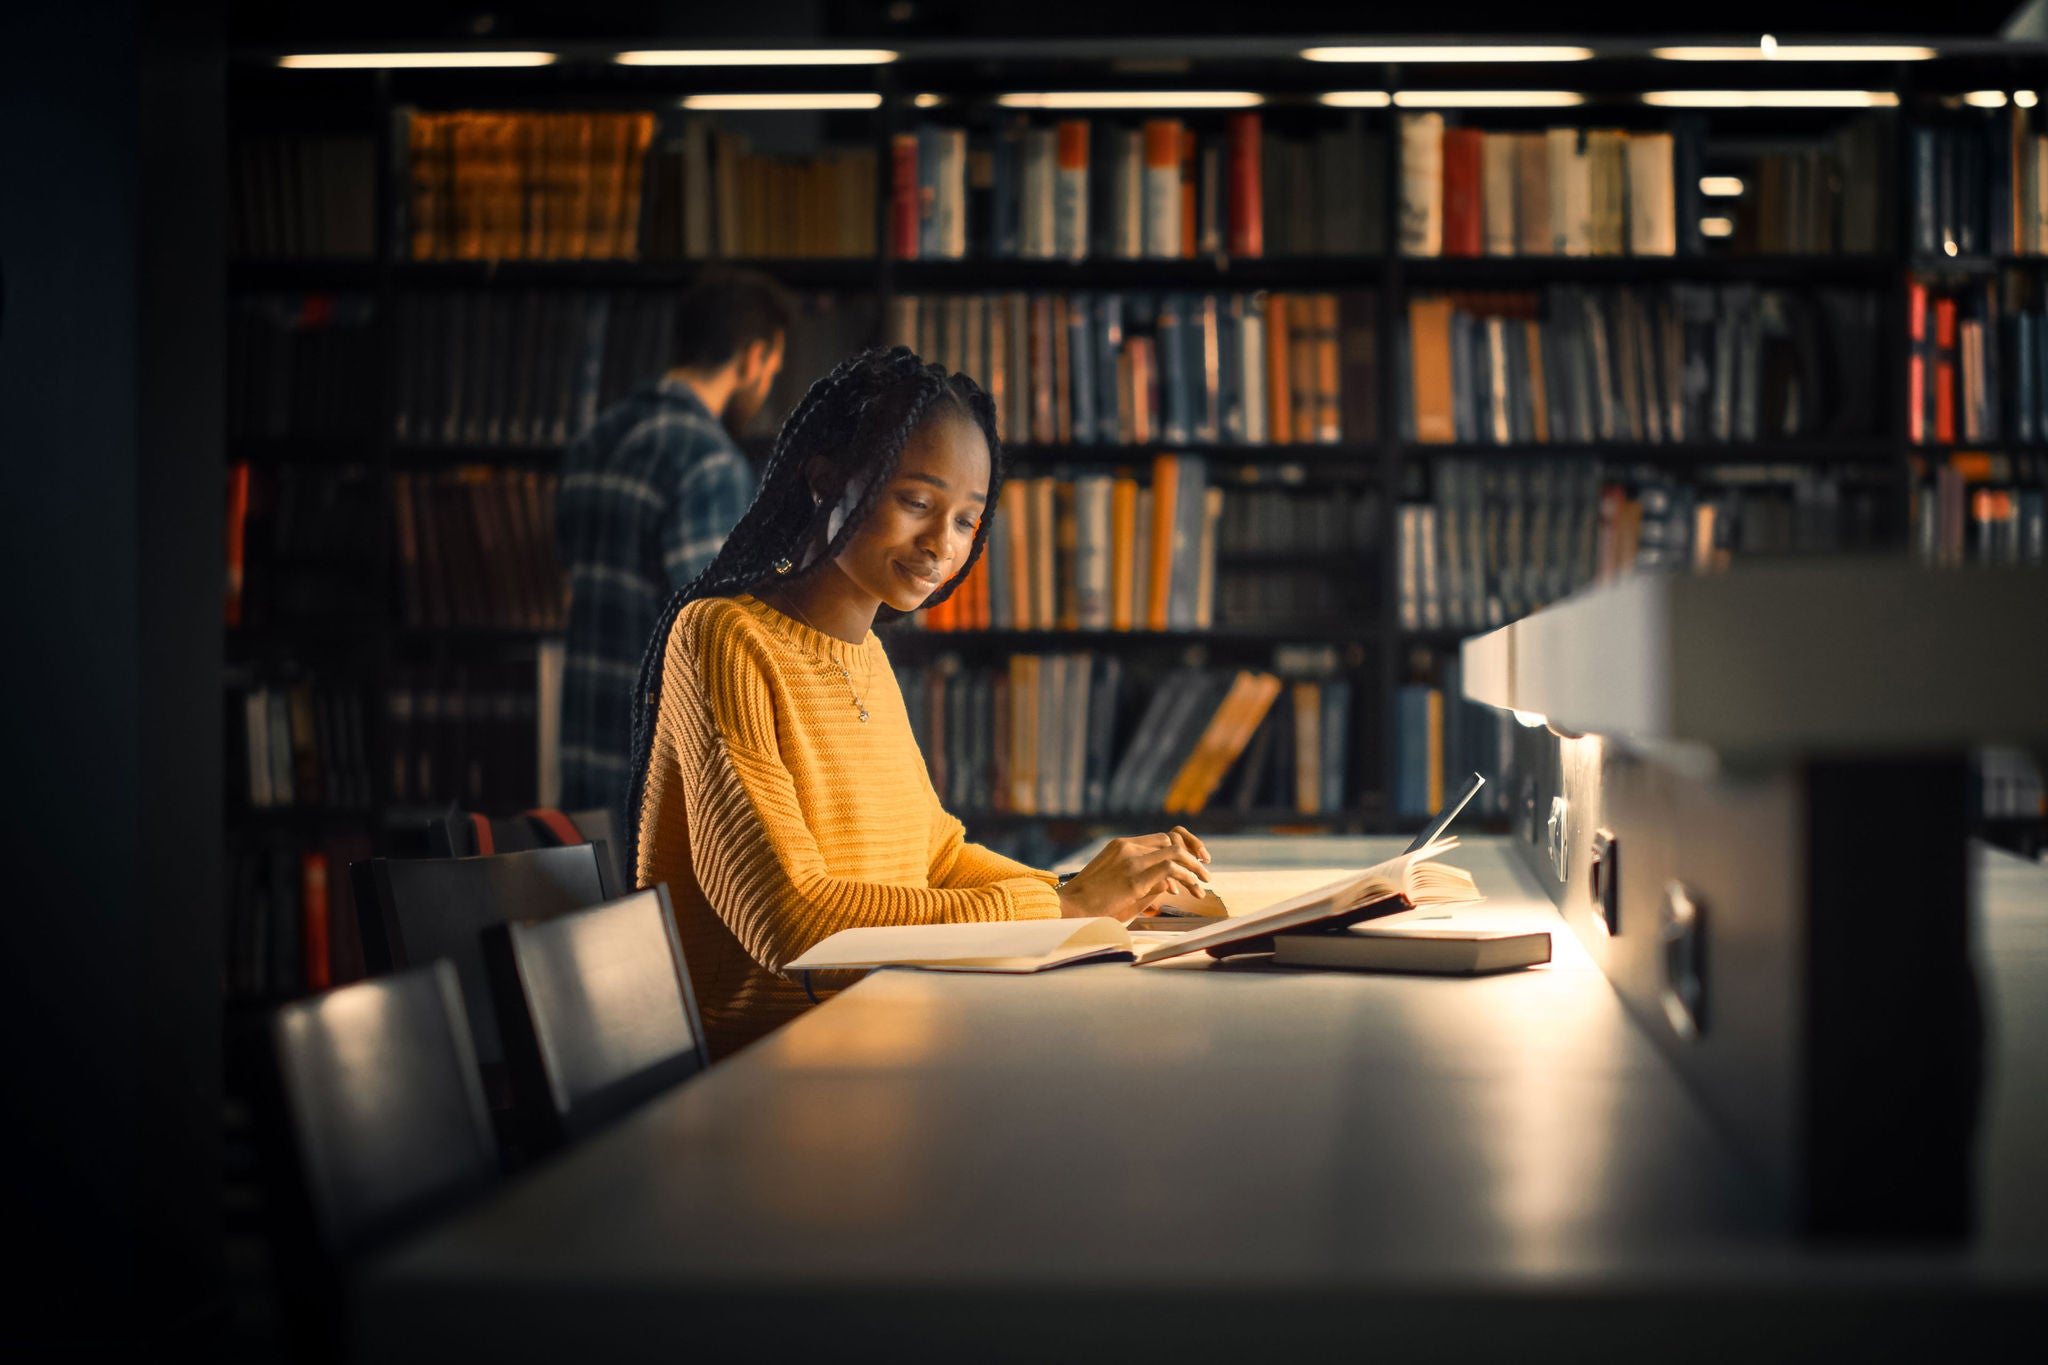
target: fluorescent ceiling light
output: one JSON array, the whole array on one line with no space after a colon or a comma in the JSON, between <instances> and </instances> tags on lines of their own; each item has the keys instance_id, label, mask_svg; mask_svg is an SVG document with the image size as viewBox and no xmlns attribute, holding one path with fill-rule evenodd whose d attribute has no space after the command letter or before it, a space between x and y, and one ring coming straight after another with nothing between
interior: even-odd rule
<instances>
[{"instance_id":1,"label":"fluorescent ceiling light","mask_svg":"<svg viewBox=\"0 0 2048 1365\"><path fill-rule=\"evenodd\" d=\"M552 64L558 59L556 53L533 51L448 51L442 52L332 53L291 54L278 58L279 67L295 69L330 69L536 67Z\"/></svg>"},{"instance_id":2,"label":"fluorescent ceiling light","mask_svg":"<svg viewBox=\"0 0 2048 1365\"><path fill-rule=\"evenodd\" d=\"M2032 90L2022 90L2013 92L2013 103L2022 108L2034 108L2038 101L2037 93Z\"/></svg>"},{"instance_id":3,"label":"fluorescent ceiling light","mask_svg":"<svg viewBox=\"0 0 2048 1365\"><path fill-rule=\"evenodd\" d=\"M1331 46L1306 48L1300 54L1304 60L1322 62L1410 62L1414 63L1553 62L1590 60L1595 55L1591 49L1577 46L1452 45L1379 45L1375 46Z\"/></svg>"},{"instance_id":4,"label":"fluorescent ceiling light","mask_svg":"<svg viewBox=\"0 0 2048 1365\"><path fill-rule=\"evenodd\" d=\"M1644 103L1656 106L1698 108L1868 108L1897 106L1897 94L1889 91L1823 90L1680 90L1646 92L1641 96Z\"/></svg>"},{"instance_id":5,"label":"fluorescent ceiling light","mask_svg":"<svg viewBox=\"0 0 2048 1365\"><path fill-rule=\"evenodd\" d=\"M1982 108L1999 108L2006 106L2007 98L2003 91L1993 90L1979 90L1966 93L1962 98L1969 105Z\"/></svg>"},{"instance_id":6,"label":"fluorescent ceiling light","mask_svg":"<svg viewBox=\"0 0 2048 1365\"><path fill-rule=\"evenodd\" d=\"M1383 108L1390 104L1390 96L1386 91L1355 90L1351 91L1330 91L1317 96L1322 104L1334 107L1359 108Z\"/></svg>"},{"instance_id":7,"label":"fluorescent ceiling light","mask_svg":"<svg viewBox=\"0 0 2048 1365\"><path fill-rule=\"evenodd\" d=\"M1922 61L1937 56L1936 49L1924 46L1898 45L1802 45L1773 43L1755 46L1679 46L1652 48L1651 55L1659 59L1679 61L1768 61L1861 62Z\"/></svg>"},{"instance_id":8,"label":"fluorescent ceiling light","mask_svg":"<svg viewBox=\"0 0 2048 1365\"><path fill-rule=\"evenodd\" d=\"M1403 108L1556 107L1576 106L1584 103L1584 95L1578 92L1534 90L1426 90L1422 91L1398 91L1393 94L1393 104Z\"/></svg>"},{"instance_id":9,"label":"fluorescent ceiling light","mask_svg":"<svg viewBox=\"0 0 2048 1365\"><path fill-rule=\"evenodd\" d=\"M1253 107L1264 103L1264 97L1255 93L1239 91L1109 91L1083 92L1064 91L1060 92L1012 92L999 95L996 102L1004 107L1051 109L1108 108L1124 109L1221 108Z\"/></svg>"},{"instance_id":10,"label":"fluorescent ceiling light","mask_svg":"<svg viewBox=\"0 0 2048 1365\"><path fill-rule=\"evenodd\" d=\"M882 102L879 93L848 92L844 93L763 93L741 94L698 94L685 97L681 104L687 109L736 111L747 110L861 110L878 108Z\"/></svg>"},{"instance_id":11,"label":"fluorescent ceiling light","mask_svg":"<svg viewBox=\"0 0 2048 1365\"><path fill-rule=\"evenodd\" d=\"M916 108L930 108L940 106L945 102L944 97L938 94L926 92L917 94L912 101Z\"/></svg>"},{"instance_id":12,"label":"fluorescent ceiling light","mask_svg":"<svg viewBox=\"0 0 2048 1365\"><path fill-rule=\"evenodd\" d=\"M1737 197L1743 194L1745 185L1739 176L1704 176L1700 178L1699 187L1701 195L1713 197Z\"/></svg>"},{"instance_id":13,"label":"fluorescent ceiling light","mask_svg":"<svg viewBox=\"0 0 2048 1365\"><path fill-rule=\"evenodd\" d=\"M1712 237L1727 237L1732 235L1734 228L1733 220L1723 215L1701 218L1699 226L1703 236Z\"/></svg>"},{"instance_id":14,"label":"fluorescent ceiling light","mask_svg":"<svg viewBox=\"0 0 2048 1365\"><path fill-rule=\"evenodd\" d=\"M876 65L896 62L900 54L892 50L876 49L709 49L705 50L638 50L617 53L613 59L617 64L653 66L784 66L807 65Z\"/></svg>"}]
</instances>

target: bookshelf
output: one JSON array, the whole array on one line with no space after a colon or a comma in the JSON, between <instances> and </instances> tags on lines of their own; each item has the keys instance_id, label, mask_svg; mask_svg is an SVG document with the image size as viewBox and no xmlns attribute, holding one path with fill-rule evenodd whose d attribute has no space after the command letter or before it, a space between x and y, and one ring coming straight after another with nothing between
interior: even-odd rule
<instances>
[{"instance_id":1,"label":"bookshelf","mask_svg":"<svg viewBox=\"0 0 2048 1365\"><path fill-rule=\"evenodd\" d=\"M1933 530L1963 556L1973 489L2039 487L2048 422L2029 440L1914 442L1900 400L1913 344L1905 321L1909 281L2000 292L2038 312L2046 257L2003 249L1928 255L1915 236L1910 130L1928 123L1976 130L1998 113L1960 106L1961 92L2023 84L2028 68L2012 48L1944 44L1940 61L1852 67L1797 79L1898 91L1897 109L1660 109L1641 104L1638 92L1682 83L1668 64L1596 44L1596 59L1570 67L1316 68L1297 60L1298 44L1191 40L1137 44L903 44L900 62L876 69L694 72L616 68L595 48L538 71L288 72L250 53L231 74L231 136L356 138L335 175L356 186L369 166L369 220L352 219L342 240L369 245L344 260L246 246L227 271L230 308L329 298L364 304L360 347L371 367L348 395L352 430L247 430L230 438L229 457L262 477L352 474L376 487L387 511L360 540L355 585L374 609L299 621L279 612L228 632L229 689L340 678L359 693L361 763L373 776L369 801L343 809L231 807L230 837L283 848L337 834L396 852L440 797L393 785L406 725L386 704L395 685L422 677L498 715L506 676L534 668L553 638L546 627L434 624L408 618L389 492L404 482L547 475L560 464L560 432L513 442L399 433L415 378L403 365L414 302L598 295L653 310L702 266L667 249L641 258L415 260L398 230L411 203L401 111L663 112L648 155L668 155L680 95L752 89L865 89L880 99L874 110L712 119L718 127L781 128L775 150L845 148L873 163L873 249L855 255L721 257L768 271L800 294L834 301L839 336L886 341L898 300L1025 295L1342 295L1367 301L1370 423L1348 422L1336 442L1014 440L1015 478L1144 475L1158 450L1203 458L1216 486L1352 492L1379 499L1377 533L1353 552L1219 552L1217 578L1298 571L1356 591L1344 609L1285 624L1222 623L1203 630L893 630L888 643L903 672L991 669L1017 653L1117 656L1136 690L1173 667L1272 667L1290 648L1352 684L1344 799L1316 815L1246 800L1220 803L1200 818L1219 827L1382 831L1412 824L1398 781L1421 688L1454 698L1456 641L1484 625L1404 615L1402 510L1438 499L1444 469L1588 479L1636 507L1704 489L1729 490L1764 531L1737 551L1813 551L1828 545L1928 552L1921 508L1942 499ZM927 125L966 129L972 152L1014 115L993 100L1003 89L1140 89L1161 86L1250 90L1264 95L1260 127L1304 166L1313 191L1318 156L1348 155L1362 183L1318 202L1352 204L1338 252L1280 249L1281 209L1265 201L1267 254L1121 258L1091 247L1079 261L990 256L971 241L965 259L900 258L891 248L894 138ZM1411 430L1410 305L1419 298L1505 299L1535 320L1556 291L1657 300L1678 286L1859 300L1869 310L1868 375L1834 383L1837 403L1881 403L1862 431L1760 432L1751 440L1418 440ZM1442 110L1450 127L1530 137L1556 126L1680 134L1679 174L1748 173L1772 156L1789 166L1853 125L1873 161L1877 250L1736 254L1744 239L1685 241L1676 255L1416 255L1403 250L1404 108L1337 109L1316 102L1319 89L1522 88L1533 84L1584 91L1577 108ZM971 800L958 806L971 831L1043 862L1100 827L1158 822L1157 811L1038 816ZM1097 131L1179 116L1196 135L1198 155L1228 152L1229 111L1030 111L1035 128L1082 117ZM794 357L770 413L786 408L829 357ZM1813 518L1845 504L1872 508L1853 532L1815 530ZM1980 461L1954 490L1935 487L1952 451ZM1114 67L1131 57L1181 63L1172 81ZM1744 69L1731 85L1782 85L1787 71ZM1716 205L1674 188L1674 214L1703 214ZM1482 756L1484 736L1464 734L1447 764ZM1548 594L1526 583L1511 600L1532 607ZM243 187L279 191L274 165ZM1127 736L1137 717L1128 699L1116 727Z\"/></svg>"}]
</instances>

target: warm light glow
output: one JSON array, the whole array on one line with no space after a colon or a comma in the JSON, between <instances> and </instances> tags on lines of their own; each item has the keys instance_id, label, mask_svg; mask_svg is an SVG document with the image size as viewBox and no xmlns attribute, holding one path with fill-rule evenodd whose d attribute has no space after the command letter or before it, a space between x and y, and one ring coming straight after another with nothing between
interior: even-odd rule
<instances>
[{"instance_id":1,"label":"warm light glow","mask_svg":"<svg viewBox=\"0 0 2048 1365\"><path fill-rule=\"evenodd\" d=\"M1543 714L1524 710L1513 710L1512 714L1518 723L1527 728L1544 728L1547 724L1547 719Z\"/></svg>"},{"instance_id":2,"label":"warm light glow","mask_svg":"<svg viewBox=\"0 0 2048 1365\"><path fill-rule=\"evenodd\" d=\"M1778 43L1766 36L1763 43L1755 47L1717 46L1679 46L1652 48L1651 55L1656 58L1677 61L1767 61L1851 62L1923 61L1937 56L1934 48L1919 46L1883 45L1791 45Z\"/></svg>"},{"instance_id":3,"label":"warm light glow","mask_svg":"<svg viewBox=\"0 0 2048 1365\"><path fill-rule=\"evenodd\" d=\"M1699 225L1702 236L1713 237L1730 237L1734 230L1733 220L1724 216L1702 217Z\"/></svg>"},{"instance_id":4,"label":"warm light glow","mask_svg":"<svg viewBox=\"0 0 2048 1365\"><path fill-rule=\"evenodd\" d=\"M277 63L282 67L296 69L327 69L535 67L553 64L557 59L557 53L535 51L448 51L442 52L333 53L292 54L280 57Z\"/></svg>"},{"instance_id":5,"label":"warm light glow","mask_svg":"<svg viewBox=\"0 0 2048 1365\"><path fill-rule=\"evenodd\" d=\"M2014 91L2012 98L2015 105L2022 108L2034 108L2038 101L2037 93L2032 90Z\"/></svg>"},{"instance_id":6,"label":"warm light glow","mask_svg":"<svg viewBox=\"0 0 2048 1365\"><path fill-rule=\"evenodd\" d=\"M1554 107L1576 106L1584 102L1584 95L1578 92L1534 90L1436 90L1432 91L1397 91L1393 96L1394 104L1403 108Z\"/></svg>"},{"instance_id":7,"label":"warm light glow","mask_svg":"<svg viewBox=\"0 0 2048 1365\"><path fill-rule=\"evenodd\" d=\"M1575 46L1443 45L1384 45L1380 46L1331 46L1306 48L1300 54L1304 60L1322 62L1381 62L1448 63L1509 62L1557 62L1590 60L1594 54L1590 48Z\"/></svg>"},{"instance_id":8,"label":"warm light glow","mask_svg":"<svg viewBox=\"0 0 2048 1365\"><path fill-rule=\"evenodd\" d=\"M1646 92L1642 97L1644 103L1658 106L1700 108L1868 108L1897 106L1897 94L1888 91L1818 90L1679 90Z\"/></svg>"},{"instance_id":9,"label":"warm light glow","mask_svg":"<svg viewBox=\"0 0 2048 1365\"><path fill-rule=\"evenodd\" d=\"M685 97L682 102L684 108L701 110L752 111L779 110L857 110L878 108L882 98L878 93L837 93L698 94Z\"/></svg>"},{"instance_id":10,"label":"warm light glow","mask_svg":"<svg viewBox=\"0 0 2048 1365\"><path fill-rule=\"evenodd\" d=\"M2006 105L2007 97L2004 92L1996 90L1979 90L1966 93L1963 97L1965 104L1981 108L2000 108Z\"/></svg>"},{"instance_id":11,"label":"warm light glow","mask_svg":"<svg viewBox=\"0 0 2048 1365\"><path fill-rule=\"evenodd\" d=\"M786 66L809 65L872 65L894 63L900 55L891 49L710 49L706 50L638 50L617 53L613 59L617 64L647 66Z\"/></svg>"},{"instance_id":12,"label":"warm light glow","mask_svg":"<svg viewBox=\"0 0 2048 1365\"><path fill-rule=\"evenodd\" d=\"M1384 91L1360 90L1325 92L1317 98L1322 104L1334 107L1361 108L1383 108L1390 104L1390 95Z\"/></svg>"},{"instance_id":13,"label":"warm light glow","mask_svg":"<svg viewBox=\"0 0 2048 1365\"><path fill-rule=\"evenodd\" d=\"M1710 197L1738 197L1744 193L1745 185L1741 178L1736 176L1719 175L1701 177L1699 187L1701 194Z\"/></svg>"},{"instance_id":14,"label":"warm light glow","mask_svg":"<svg viewBox=\"0 0 2048 1365\"><path fill-rule=\"evenodd\" d=\"M944 97L935 93L926 92L916 95L913 100L914 106L920 108L929 108L936 107L944 103Z\"/></svg>"},{"instance_id":15,"label":"warm light glow","mask_svg":"<svg viewBox=\"0 0 2048 1365\"><path fill-rule=\"evenodd\" d=\"M1013 108L1066 109L1108 108L1125 109L1226 108L1250 107L1264 104L1263 95L1239 91L1062 91L1058 92L1012 92L998 95L997 104Z\"/></svg>"}]
</instances>

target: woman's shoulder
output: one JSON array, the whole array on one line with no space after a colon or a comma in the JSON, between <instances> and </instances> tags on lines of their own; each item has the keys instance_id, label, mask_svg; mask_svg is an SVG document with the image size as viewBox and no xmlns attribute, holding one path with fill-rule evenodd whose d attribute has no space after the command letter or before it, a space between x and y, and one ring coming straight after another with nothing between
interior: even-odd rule
<instances>
[{"instance_id":1,"label":"woman's shoulder","mask_svg":"<svg viewBox=\"0 0 2048 1365\"><path fill-rule=\"evenodd\" d=\"M700 656L708 654L729 654L748 645L763 646L766 642L766 626L756 612L749 610L752 598L704 597L685 604L679 611L670 635L671 647L679 645Z\"/></svg>"}]
</instances>

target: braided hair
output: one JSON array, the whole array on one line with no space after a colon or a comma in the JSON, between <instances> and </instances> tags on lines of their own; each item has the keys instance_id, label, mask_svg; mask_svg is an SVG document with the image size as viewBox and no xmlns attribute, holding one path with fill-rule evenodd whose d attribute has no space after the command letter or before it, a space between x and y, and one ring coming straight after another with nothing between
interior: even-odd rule
<instances>
[{"instance_id":1,"label":"braided hair","mask_svg":"<svg viewBox=\"0 0 2048 1365\"><path fill-rule=\"evenodd\" d=\"M712 562L686 587L671 594L646 648L633 698L626 818L631 856L637 861L643 805L670 631L680 610L693 600L746 593L772 576L780 583L798 582L834 559L860 530L874 503L895 474L902 449L923 424L948 415L973 422L985 438L992 463L985 507L994 512L1007 466L990 397L972 378L920 360L908 347L871 348L849 358L812 385L780 429L755 498ZM947 600L981 555L992 517L986 513L979 521L969 553L957 571L926 600L929 606ZM858 501L834 532L830 520L851 485L858 488ZM822 552L806 564L801 556L821 533L829 535ZM814 487L805 468L815 459L824 466ZM900 615L884 603L878 614L885 622ZM784 559L798 566L786 575L775 571Z\"/></svg>"}]
</instances>

